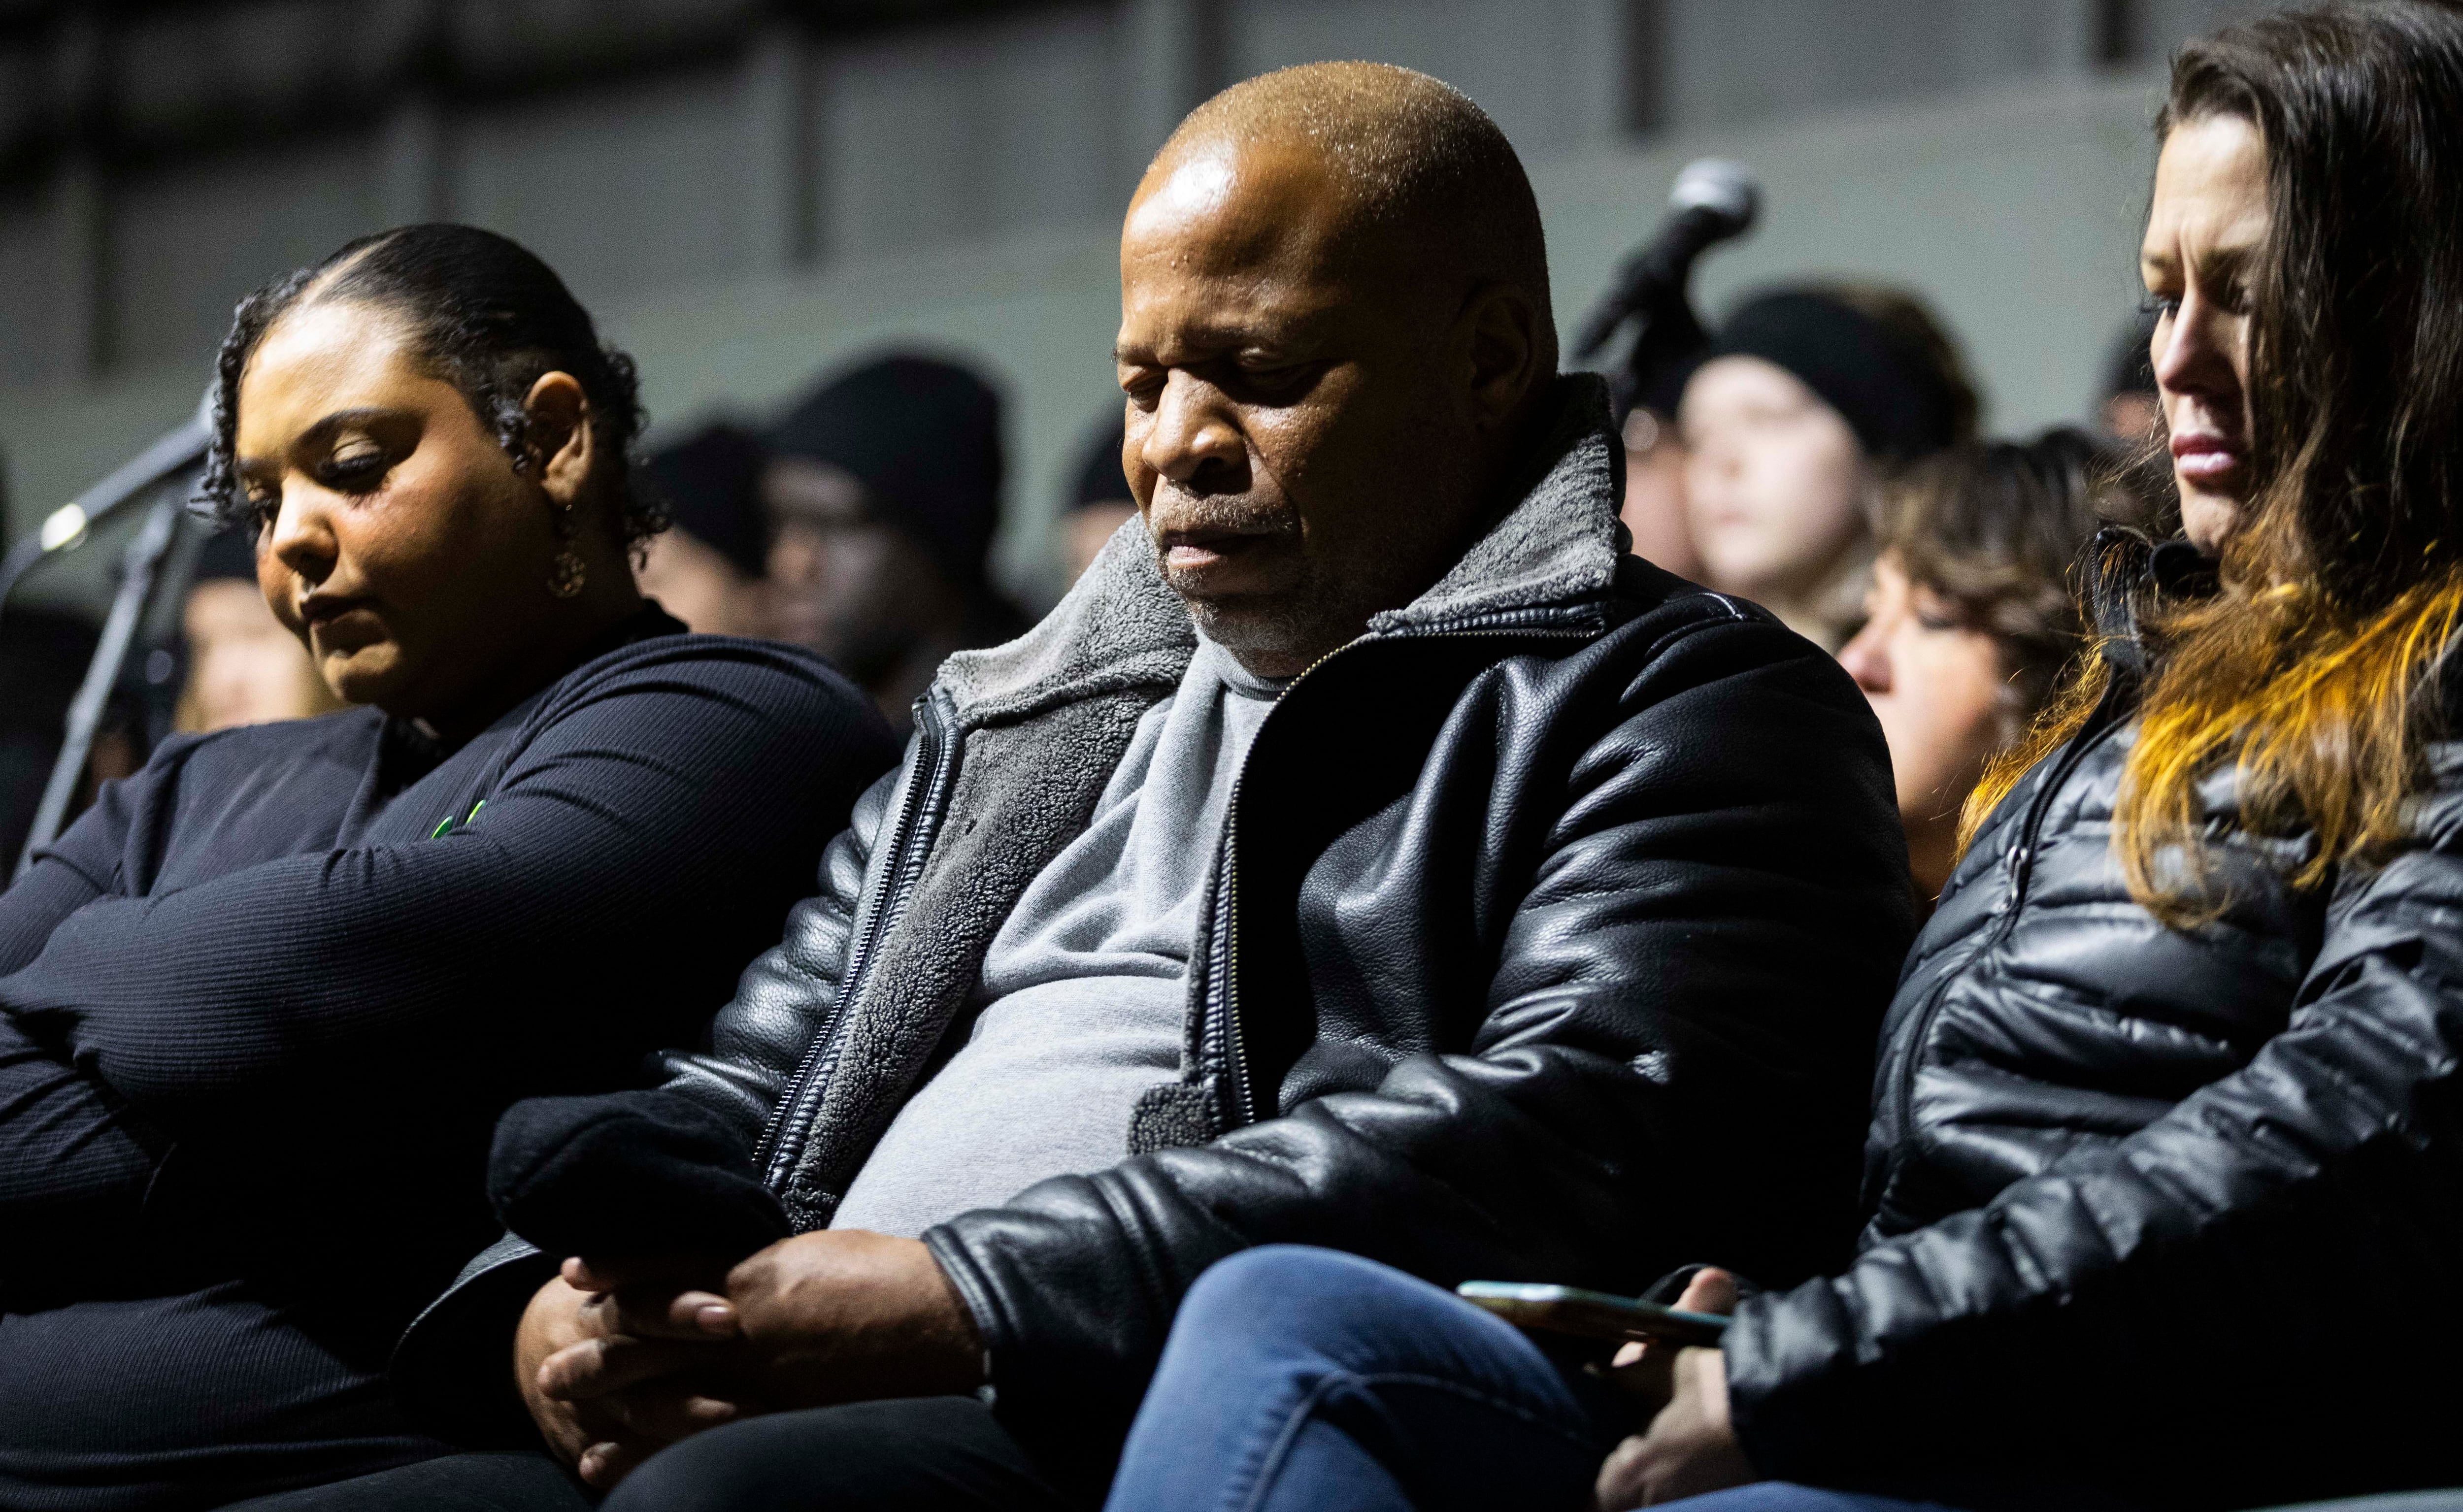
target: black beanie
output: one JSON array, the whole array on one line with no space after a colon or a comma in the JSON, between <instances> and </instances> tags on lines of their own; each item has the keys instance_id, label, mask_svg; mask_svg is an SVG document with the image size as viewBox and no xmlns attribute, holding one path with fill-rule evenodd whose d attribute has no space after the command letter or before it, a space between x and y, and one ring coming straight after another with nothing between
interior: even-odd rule
<instances>
[{"instance_id":1,"label":"black beanie","mask_svg":"<svg viewBox=\"0 0 2463 1512\"><path fill-rule=\"evenodd\" d=\"M222 579L242 579L253 583L258 580L256 549L259 533L251 522L239 522L218 529L202 544L192 575L192 581Z\"/></svg>"},{"instance_id":2,"label":"black beanie","mask_svg":"<svg viewBox=\"0 0 2463 1512\"><path fill-rule=\"evenodd\" d=\"M828 464L842 469L864 486L873 518L905 532L927 549L953 584L968 591L980 589L986 581L986 561L997 525L1003 464L998 397L985 380L963 366L915 356L896 355L869 361L828 382L794 407L773 429L768 442L773 454Z\"/></svg>"},{"instance_id":3,"label":"black beanie","mask_svg":"<svg viewBox=\"0 0 2463 1512\"><path fill-rule=\"evenodd\" d=\"M650 486L670 507L674 525L720 552L744 575L757 578L765 573L768 531L760 509L758 487L766 454L757 438L741 426L719 421L647 457L643 472Z\"/></svg>"},{"instance_id":4,"label":"black beanie","mask_svg":"<svg viewBox=\"0 0 2463 1512\"><path fill-rule=\"evenodd\" d=\"M1790 290L1760 294L1734 310L1693 369L1724 356L1747 356L1769 361L1795 376L1844 419L1868 455L1896 463L1940 451L1957 440L1955 399L1925 354L1885 325L1835 297L1812 291Z\"/></svg>"},{"instance_id":5,"label":"black beanie","mask_svg":"<svg viewBox=\"0 0 2463 1512\"><path fill-rule=\"evenodd\" d=\"M1085 452L1065 512L1101 504L1135 502L1121 460L1124 446L1124 423L1117 419L1098 428Z\"/></svg>"}]
</instances>

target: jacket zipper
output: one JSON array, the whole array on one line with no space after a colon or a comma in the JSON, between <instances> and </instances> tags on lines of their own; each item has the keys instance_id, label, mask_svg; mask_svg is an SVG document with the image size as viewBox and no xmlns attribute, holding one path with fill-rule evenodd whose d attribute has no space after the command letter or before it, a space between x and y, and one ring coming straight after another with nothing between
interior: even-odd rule
<instances>
[{"instance_id":1,"label":"jacket zipper","mask_svg":"<svg viewBox=\"0 0 2463 1512\"><path fill-rule=\"evenodd\" d=\"M1915 1085L1922 1065L1922 1048L1955 977L1969 965L2003 942L2015 929L2031 883L2036 848L2052 802L2087 755L2117 728L2121 722L2114 714L2100 709L2097 723L2082 730L2064 749L2028 807L2016 849L2009 853L2014 868L2007 909L1987 940L1969 953L1956 969L1944 969L1934 983L1908 1038L1908 1054L1899 1072L1894 1100L1902 1134L1911 1124Z\"/></svg>"},{"instance_id":2,"label":"jacket zipper","mask_svg":"<svg viewBox=\"0 0 2463 1512\"><path fill-rule=\"evenodd\" d=\"M917 702L917 747L914 763L883 845L877 853L892 859L863 930L852 940L830 1025L813 1038L769 1113L754 1157L774 1190L782 1184L788 1173L776 1167L788 1112L799 1105L835 1046L864 982L880 940L904 908L919 875L926 845L919 843L920 817L948 781L951 767L944 712L937 699L928 696Z\"/></svg>"},{"instance_id":3,"label":"jacket zipper","mask_svg":"<svg viewBox=\"0 0 2463 1512\"><path fill-rule=\"evenodd\" d=\"M1238 876L1236 861L1237 818L1246 765L1245 757L1227 808L1223 861L1224 881L1209 967L1215 974L1210 994L1215 1000L1209 1016L1224 1048L1233 1102L1233 1129L1259 1121L1261 1113L1255 1098L1254 1081L1247 1057L1237 1000L1237 940L1232 925L1236 916ZM1491 637L1554 639L1594 639L1592 630L1514 626L1490 628L1428 628L1359 637L1319 658L1296 676L1277 701L1277 707L1312 674L1337 657L1359 646L1403 641Z\"/></svg>"}]
</instances>

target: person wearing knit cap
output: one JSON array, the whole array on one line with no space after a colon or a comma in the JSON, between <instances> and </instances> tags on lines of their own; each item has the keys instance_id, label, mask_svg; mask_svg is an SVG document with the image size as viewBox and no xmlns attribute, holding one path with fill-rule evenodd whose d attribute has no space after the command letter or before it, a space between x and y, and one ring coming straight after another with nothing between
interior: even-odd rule
<instances>
[{"instance_id":1,"label":"person wearing knit cap","mask_svg":"<svg viewBox=\"0 0 2463 1512\"><path fill-rule=\"evenodd\" d=\"M901 353L872 359L829 380L789 411L771 431L761 491L774 533L767 556L776 635L827 656L871 693L894 724L905 724L911 704L950 652L1000 642L1024 630L1022 616L991 583L986 565L997 526L1003 464L998 396L980 376L955 363Z\"/></svg>"},{"instance_id":2,"label":"person wearing knit cap","mask_svg":"<svg viewBox=\"0 0 2463 1512\"><path fill-rule=\"evenodd\" d=\"M1932 314L1911 294L1870 286L1781 289L1750 297L1731 314L1685 384L1677 417L1688 453L1686 490L1692 536L1707 585L1757 602L1826 650L1837 651L1861 624L1874 551L1873 504L1880 479L1893 469L1973 437L1978 403L1956 347Z\"/></svg>"},{"instance_id":3,"label":"person wearing knit cap","mask_svg":"<svg viewBox=\"0 0 2463 1512\"><path fill-rule=\"evenodd\" d=\"M1072 583L1081 576L1119 528L1138 511L1122 463L1125 428L1117 415L1101 425L1089 441L1073 486L1057 525Z\"/></svg>"},{"instance_id":4,"label":"person wearing knit cap","mask_svg":"<svg viewBox=\"0 0 2463 1512\"><path fill-rule=\"evenodd\" d=\"M720 421L648 457L643 480L666 504L674 524L648 541L635 572L642 591L696 633L756 636L769 633L764 575L769 534L759 492L766 454L757 436L741 426Z\"/></svg>"}]
</instances>

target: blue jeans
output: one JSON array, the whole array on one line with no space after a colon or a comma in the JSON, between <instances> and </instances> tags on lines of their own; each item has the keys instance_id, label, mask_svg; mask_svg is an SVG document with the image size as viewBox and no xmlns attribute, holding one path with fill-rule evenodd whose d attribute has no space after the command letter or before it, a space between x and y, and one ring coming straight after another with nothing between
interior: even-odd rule
<instances>
[{"instance_id":1,"label":"blue jeans","mask_svg":"<svg viewBox=\"0 0 2463 1512\"><path fill-rule=\"evenodd\" d=\"M1105 1512L1492 1512L1500 1507L1587 1509L1600 1462L1620 1436L1635 1429L1626 1405L1594 1382L1563 1370L1519 1330L1433 1286L1378 1264L1330 1250L1273 1245L1240 1253L1207 1271L1185 1300L1113 1483ZM1917 1504L1768 1482L1676 1503L1691 1512L1912 1512Z\"/></svg>"},{"instance_id":2,"label":"blue jeans","mask_svg":"<svg viewBox=\"0 0 2463 1512\"><path fill-rule=\"evenodd\" d=\"M1405 1512L1408 1509L1582 1508L1618 1425L1582 1391L1515 1328L1406 1274L1341 1252L1271 1245L1240 1253L1209 1269L1186 1297L1113 1482L1106 1512Z\"/></svg>"}]
</instances>

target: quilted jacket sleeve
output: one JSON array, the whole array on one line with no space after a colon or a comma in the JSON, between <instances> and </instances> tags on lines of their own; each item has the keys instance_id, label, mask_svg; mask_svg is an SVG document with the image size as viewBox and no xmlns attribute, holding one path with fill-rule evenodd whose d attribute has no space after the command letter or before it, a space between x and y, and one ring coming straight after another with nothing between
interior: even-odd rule
<instances>
[{"instance_id":1,"label":"quilted jacket sleeve","mask_svg":"<svg viewBox=\"0 0 2463 1512\"><path fill-rule=\"evenodd\" d=\"M1497 729L1565 745L1524 802L1498 795L1499 821L1533 826L1528 872L1495 889L1505 912L1478 1016L1359 1089L1314 1096L1201 1147L1147 1154L1096 1175L1043 1181L1002 1208L967 1214L925 1235L986 1332L1001 1411L1014 1427L1083 1441L1104 1420L1125 1426L1185 1290L1210 1263L1250 1244L1300 1242L1352 1251L1446 1284L1477 1276L1637 1287L1669 1264L1758 1250L1773 1268L1790 1264L1767 1215L1793 1211L1794 1276L1843 1260L1877 1020L1910 927L1911 903L1880 734L1864 702L1833 661L1771 623L1724 615L1572 658L1524 707L1457 707L1465 752L1494 752ZM1515 757L1493 765L1527 774L1546 764Z\"/></svg>"},{"instance_id":2,"label":"quilted jacket sleeve","mask_svg":"<svg viewBox=\"0 0 2463 1512\"><path fill-rule=\"evenodd\" d=\"M2006 1189L1988 1204L1870 1248L1842 1275L1746 1303L1727 1343L1732 1402L1746 1452L1767 1475L1970 1505L2005 1501L2016 1484L2059 1501L2060 1488L2133 1487L2147 1504L2245 1505L2452 1480L2453 1427L2463 1397L2450 1365L2463 1340L2463 791L2450 771L2411 850L2341 886L2289 1025L2238 1071L2212 1083L2125 1141L2093 1149Z\"/></svg>"}]
</instances>

